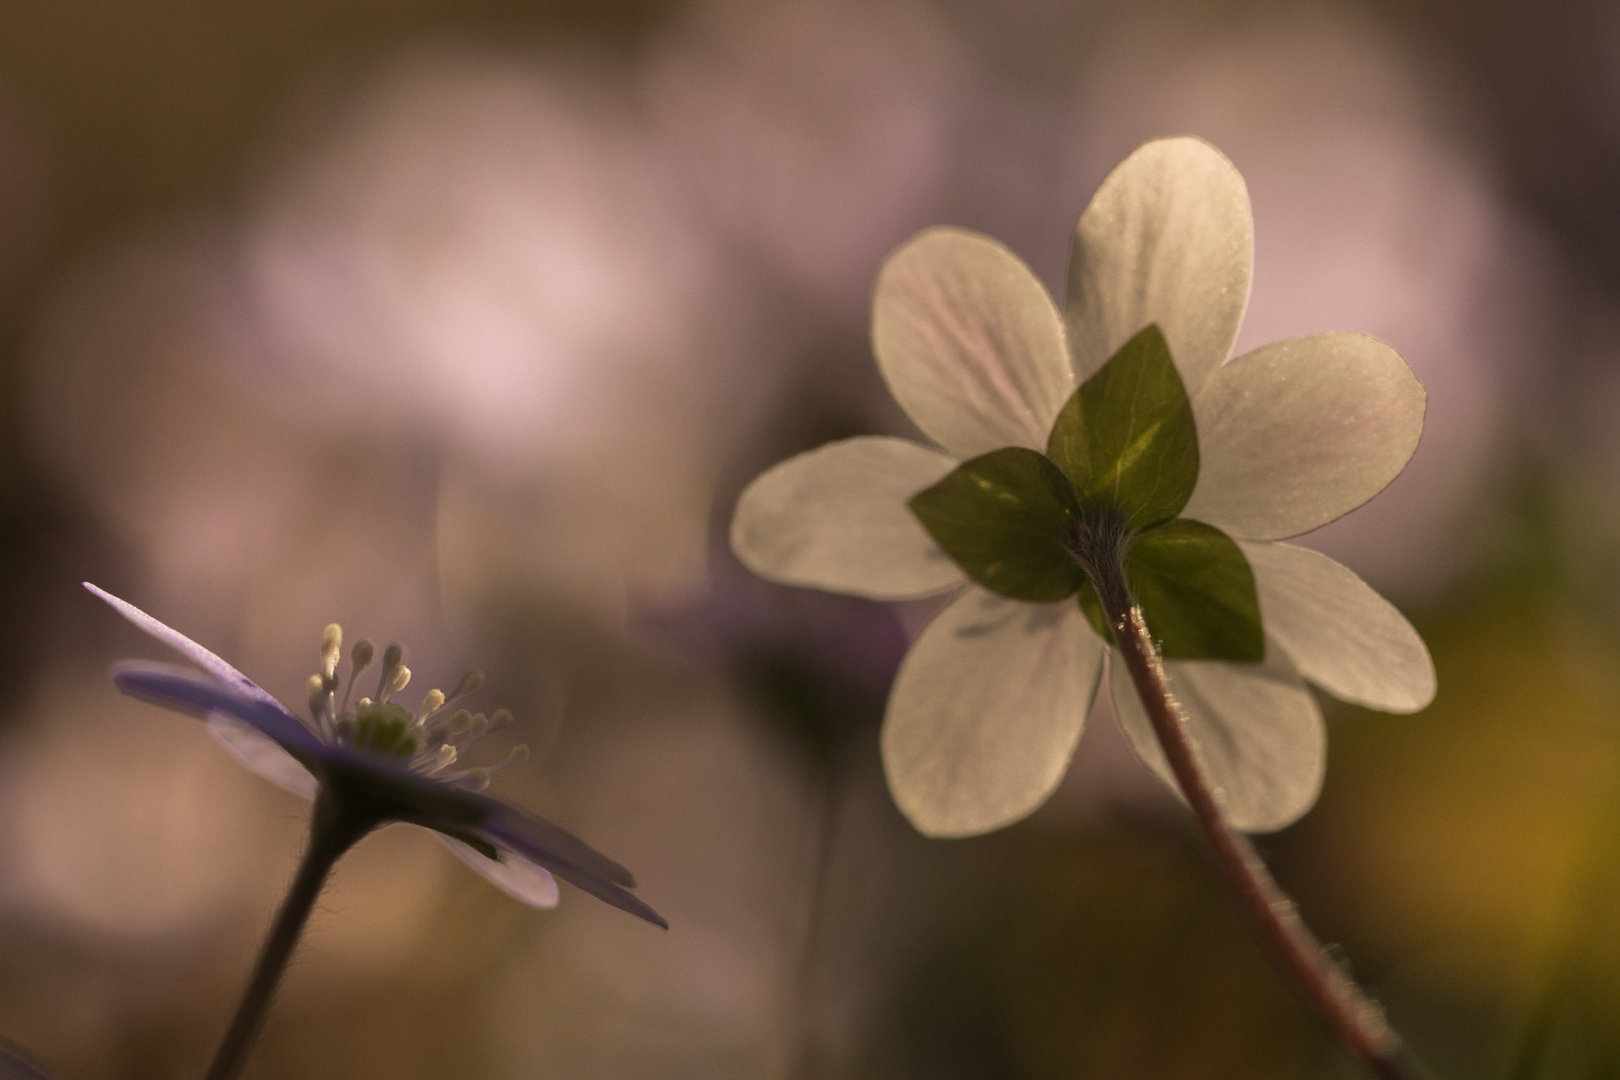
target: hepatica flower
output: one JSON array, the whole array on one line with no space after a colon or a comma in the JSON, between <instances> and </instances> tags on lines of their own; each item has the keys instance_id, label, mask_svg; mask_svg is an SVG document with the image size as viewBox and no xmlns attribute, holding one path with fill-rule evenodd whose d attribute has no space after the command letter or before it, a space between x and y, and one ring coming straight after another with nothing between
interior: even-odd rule
<instances>
[{"instance_id":1,"label":"hepatica flower","mask_svg":"<svg viewBox=\"0 0 1620 1080\"><path fill-rule=\"evenodd\" d=\"M114 668L113 681L126 694L205 719L212 732L247 768L310 800L325 794L368 829L395 820L431 828L462 861L506 893L532 906L550 908L558 902L557 876L612 905L664 928L667 924L654 910L627 890L635 883L627 870L559 827L480 793L493 771L525 759L522 746L494 767L468 767L463 756L480 737L511 722L505 709L490 717L451 707L482 684L482 675L470 673L450 695L430 689L415 711L391 700L410 682L399 645L384 651L375 693L355 699L356 683L375 660L372 644L362 641L353 648L347 686L340 680L341 630L333 624L322 634L320 671L309 679L310 722L302 721L240 672L207 649L117 597L86 582L87 588L143 631L181 654L202 671L131 660Z\"/></svg>"},{"instance_id":2,"label":"hepatica flower","mask_svg":"<svg viewBox=\"0 0 1620 1080\"><path fill-rule=\"evenodd\" d=\"M1106 667L1115 711L1133 748L1174 789L1170 768L1123 663L1104 664L1113 637L1097 589L1123 576L1157 646L1196 753L1229 823L1248 832L1281 828L1310 808L1322 784L1324 727L1307 682L1344 700L1396 713L1421 709L1434 695L1434 672L1425 646L1405 618L1349 570L1315 551L1278 542L1320 527L1371 499L1399 473L1418 445L1425 393L1393 348L1366 336L1342 331L1277 342L1226 362L1249 292L1253 226L1243 179L1220 153L1198 139L1174 138L1144 145L1107 177L1077 225L1061 313L1025 265L993 239L943 227L917 235L887 259L874 290L873 339L877 362L894 396L934 446L877 436L832 443L779 464L742 493L731 530L734 549L751 569L775 580L888 600L962 589L913 643L892 688L881 741L885 768L899 807L925 834L972 835L1010 824L1042 804L1064 774Z\"/></svg>"}]
</instances>

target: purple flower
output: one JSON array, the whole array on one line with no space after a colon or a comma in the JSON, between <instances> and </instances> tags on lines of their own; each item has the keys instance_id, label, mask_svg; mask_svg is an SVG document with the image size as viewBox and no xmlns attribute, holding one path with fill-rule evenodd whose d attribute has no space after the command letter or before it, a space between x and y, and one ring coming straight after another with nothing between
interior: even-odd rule
<instances>
[{"instance_id":1,"label":"purple flower","mask_svg":"<svg viewBox=\"0 0 1620 1080\"><path fill-rule=\"evenodd\" d=\"M334 623L322 637L322 672L310 677L311 724L301 720L251 680L210 651L128 603L87 582L84 586L149 635L179 652L203 672L140 660L116 664L112 680L124 694L204 719L213 733L246 767L286 789L312 800L321 789L378 824L401 821L433 829L460 859L503 891L534 907L549 908L559 901L554 875L627 912L667 929L664 918L627 890L635 884L630 872L560 827L480 793L491 772L527 758L521 745L495 767L462 767L462 755L481 736L510 722L510 714L500 709L491 717L448 708L483 683L481 674L471 672L449 696L431 689L415 713L391 700L410 680L398 645L385 649L376 695L349 703L356 679L375 657L370 642L360 641L351 652L353 671L340 700L338 672L342 632Z\"/></svg>"},{"instance_id":2,"label":"purple flower","mask_svg":"<svg viewBox=\"0 0 1620 1080\"><path fill-rule=\"evenodd\" d=\"M0 1080L49 1080L49 1074L19 1047L7 1040L0 1039Z\"/></svg>"}]
</instances>

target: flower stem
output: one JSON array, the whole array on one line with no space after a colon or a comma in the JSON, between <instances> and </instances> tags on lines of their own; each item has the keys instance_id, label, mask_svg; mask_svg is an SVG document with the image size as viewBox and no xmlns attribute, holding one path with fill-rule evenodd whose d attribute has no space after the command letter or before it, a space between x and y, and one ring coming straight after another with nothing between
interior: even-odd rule
<instances>
[{"instance_id":1,"label":"flower stem","mask_svg":"<svg viewBox=\"0 0 1620 1080\"><path fill-rule=\"evenodd\" d=\"M822 1056L818 1036L819 979L829 900L831 873L837 848L839 817L843 802L844 782L842 761L835 756L828 765L815 775L817 812L815 848L808 886L809 893L805 916L804 934L796 977L793 1061L787 1074L791 1080L808 1080L824 1071L818 1067Z\"/></svg>"},{"instance_id":2,"label":"flower stem","mask_svg":"<svg viewBox=\"0 0 1620 1080\"><path fill-rule=\"evenodd\" d=\"M264 1023L268 1008L315 903L334 865L344 853L376 825L376 821L348 810L323 787L315 802L308 844L296 876L280 908L260 954L241 1003L206 1074L206 1080L236 1080Z\"/></svg>"},{"instance_id":3,"label":"flower stem","mask_svg":"<svg viewBox=\"0 0 1620 1080\"><path fill-rule=\"evenodd\" d=\"M1121 572L1115 581L1098 580L1098 593L1113 630L1116 643L1178 783L1216 857L1216 861L1244 916L1274 963L1307 1007L1354 1058L1381 1080L1417 1080L1426 1075L1385 1019L1382 1011L1330 957L1297 913L1297 907L1282 891L1247 838L1229 825L1201 768L1140 609L1131 598Z\"/></svg>"}]
</instances>

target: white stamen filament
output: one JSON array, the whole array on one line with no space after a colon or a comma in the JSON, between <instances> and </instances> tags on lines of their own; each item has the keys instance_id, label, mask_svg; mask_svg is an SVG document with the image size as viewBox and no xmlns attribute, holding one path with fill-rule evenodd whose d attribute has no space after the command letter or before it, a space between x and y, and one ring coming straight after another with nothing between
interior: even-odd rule
<instances>
[{"instance_id":1,"label":"white stamen filament","mask_svg":"<svg viewBox=\"0 0 1620 1080\"><path fill-rule=\"evenodd\" d=\"M328 696L326 690L325 680L318 674L311 674L307 681L308 706L319 733L327 737L330 733L329 709L327 702Z\"/></svg>"},{"instance_id":2,"label":"white stamen filament","mask_svg":"<svg viewBox=\"0 0 1620 1080\"><path fill-rule=\"evenodd\" d=\"M458 755L455 747L448 745L441 745L437 750L430 752L419 752L412 766L414 770L431 776L454 763Z\"/></svg>"},{"instance_id":3,"label":"white stamen filament","mask_svg":"<svg viewBox=\"0 0 1620 1080\"><path fill-rule=\"evenodd\" d=\"M491 774L527 761L529 757L529 747L525 744L517 744L510 749L505 759L496 765L471 768L457 773L435 777L444 782L475 791L480 791L489 785Z\"/></svg>"},{"instance_id":4,"label":"white stamen filament","mask_svg":"<svg viewBox=\"0 0 1620 1080\"><path fill-rule=\"evenodd\" d=\"M354 645L351 654L351 673L337 712L341 713L347 710L350 696L361 672L369 666L374 654L374 647L369 640L361 640Z\"/></svg>"},{"instance_id":5,"label":"white stamen filament","mask_svg":"<svg viewBox=\"0 0 1620 1080\"><path fill-rule=\"evenodd\" d=\"M404 650L402 646L397 643L392 643L385 649L376 697L379 702L386 702L397 669L402 666Z\"/></svg>"}]
</instances>

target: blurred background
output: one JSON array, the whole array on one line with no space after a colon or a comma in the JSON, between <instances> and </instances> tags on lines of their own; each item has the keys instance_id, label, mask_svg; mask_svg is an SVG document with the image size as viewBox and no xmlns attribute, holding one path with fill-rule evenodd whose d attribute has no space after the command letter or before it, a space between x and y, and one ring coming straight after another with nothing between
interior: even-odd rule
<instances>
[{"instance_id":1,"label":"blurred background","mask_svg":"<svg viewBox=\"0 0 1620 1080\"><path fill-rule=\"evenodd\" d=\"M1620 10L1608 3L947 0L306 0L224 5L195 0L60 0L0 5L0 857L0 1035L27 1046L63 1080L199 1076L300 851L305 806L237 767L195 722L120 698L105 678L111 660L162 653L77 586L90 578L214 648L286 701L300 702L324 624L407 646L422 688L480 666L535 758L498 778L496 793L558 820L629 865L674 929L664 935L567 888L556 912L522 909L403 825L370 837L340 865L247 1073L253 1078L1241 1078L1348 1076L1245 937L1181 812L1138 765L1100 708L1064 788L1034 818L986 839L925 842L892 809L876 757L887 682L929 605L889 607L770 586L742 572L722 543L736 492L763 467L834 436L911 430L883 389L866 342L869 290L880 258L918 228L946 221L999 236L1059 289L1072 225L1105 171L1146 138L1190 132L1221 146L1248 179L1256 218L1255 290L1238 349L1319 329L1361 329L1394 343L1429 389L1429 425L1412 467L1374 503L1311 538L1399 603L1431 642L1441 693L1423 714L1391 718L1331 705L1327 790L1305 820L1261 845L1309 918L1442 1077L1598 1077L1620 1070L1620 291Z\"/></svg>"}]
</instances>

